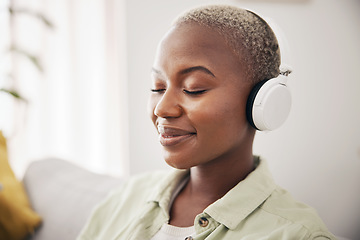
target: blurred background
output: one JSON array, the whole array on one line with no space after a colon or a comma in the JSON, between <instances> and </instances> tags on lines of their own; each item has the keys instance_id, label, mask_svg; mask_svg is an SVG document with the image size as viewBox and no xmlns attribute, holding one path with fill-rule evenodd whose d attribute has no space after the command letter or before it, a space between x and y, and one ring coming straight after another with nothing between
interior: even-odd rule
<instances>
[{"instance_id":1,"label":"blurred background","mask_svg":"<svg viewBox=\"0 0 360 240\"><path fill-rule=\"evenodd\" d=\"M267 159L276 182L290 191L295 198L314 207L334 234L352 239L360 239L360 134L360 102L360 0L354 0L190 0L173 1L159 0L148 1L132 0L26 0L2 0L0 4L0 89L16 90L26 101L16 99L4 91L0 91L0 128L8 140L10 162L19 179L30 162L50 156L62 158L93 171L123 177L157 169L168 169L162 158L155 130L148 116L147 107L150 85L150 71L157 44L176 16L187 9L200 5L217 3L230 4L255 11L276 25L282 42L283 62L292 66L294 71L288 84L293 94L293 106L289 118L281 129L268 133L257 133L253 152Z\"/></svg>"}]
</instances>

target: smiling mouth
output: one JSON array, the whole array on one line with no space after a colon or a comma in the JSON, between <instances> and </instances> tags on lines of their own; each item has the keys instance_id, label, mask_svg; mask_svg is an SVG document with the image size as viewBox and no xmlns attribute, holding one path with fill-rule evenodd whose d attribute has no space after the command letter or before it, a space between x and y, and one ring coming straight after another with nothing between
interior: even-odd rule
<instances>
[{"instance_id":1,"label":"smiling mouth","mask_svg":"<svg viewBox=\"0 0 360 240\"><path fill-rule=\"evenodd\" d=\"M196 133L180 129L166 127L162 126L158 126L159 138L160 142L162 146L167 147L174 146L190 139L196 135Z\"/></svg>"},{"instance_id":2,"label":"smiling mouth","mask_svg":"<svg viewBox=\"0 0 360 240\"><path fill-rule=\"evenodd\" d=\"M162 146L167 146L167 147L176 145L193 137L194 135L195 137L195 133L190 133L186 135L164 135L160 134L160 142Z\"/></svg>"}]
</instances>

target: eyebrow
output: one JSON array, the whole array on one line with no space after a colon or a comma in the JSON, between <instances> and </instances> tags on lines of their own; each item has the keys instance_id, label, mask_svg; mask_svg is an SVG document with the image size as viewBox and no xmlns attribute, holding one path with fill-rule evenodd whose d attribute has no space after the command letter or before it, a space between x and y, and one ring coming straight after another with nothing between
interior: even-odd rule
<instances>
[{"instance_id":1,"label":"eyebrow","mask_svg":"<svg viewBox=\"0 0 360 240\"><path fill-rule=\"evenodd\" d=\"M215 76L210 70L203 66L193 66L195 67L191 67L181 70L179 73L182 75L197 71L200 71L212 76L212 77L216 77ZM155 72L157 74L162 75L162 72L158 70L153 67L152 70L152 72Z\"/></svg>"},{"instance_id":2,"label":"eyebrow","mask_svg":"<svg viewBox=\"0 0 360 240\"><path fill-rule=\"evenodd\" d=\"M212 77L216 77L215 76L210 70L205 67L201 66L195 66L193 67L187 68L181 71L180 70L180 74L186 74L197 71L200 71L212 76Z\"/></svg>"}]
</instances>

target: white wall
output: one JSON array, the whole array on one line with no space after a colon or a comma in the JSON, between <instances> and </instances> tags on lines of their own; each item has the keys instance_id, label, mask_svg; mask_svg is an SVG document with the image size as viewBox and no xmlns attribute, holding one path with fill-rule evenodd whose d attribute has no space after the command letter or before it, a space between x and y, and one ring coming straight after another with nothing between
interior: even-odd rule
<instances>
[{"instance_id":1,"label":"white wall","mask_svg":"<svg viewBox=\"0 0 360 240\"><path fill-rule=\"evenodd\" d=\"M125 0L111 0L73 1L53 0L49 1L39 0L15 0L13 4L15 9L25 9L35 13L41 13L53 23L55 29L49 29L38 19L28 14L15 14L13 24L6 27L9 21L4 2L0 21L5 21L5 25L1 24L0 43L1 55L0 80L0 88L5 86L9 88L15 87L28 103L15 101L10 96L0 93L0 127L7 139L10 162L17 176L21 178L28 164L35 160L50 157L63 158L95 171L121 175L127 174L128 167L123 159L127 159L127 118L122 115L127 112L126 75L125 35L121 34L125 31ZM39 57L39 61L44 69L41 74L28 59L20 54L6 54L11 36L17 47ZM6 77L11 71L13 77L10 82Z\"/></svg>"},{"instance_id":2,"label":"white wall","mask_svg":"<svg viewBox=\"0 0 360 240\"><path fill-rule=\"evenodd\" d=\"M360 183L360 127L356 124L360 123L360 78L358 72L360 65L360 0L298 0L286 1L276 0L230 1L180 0L176 1L158 0L147 1L129 0L127 4L128 52L129 100L130 164L131 174L167 167L162 159L155 131L148 116L146 107L150 86L150 71L157 43L168 28L173 18L181 12L193 6L214 3L227 3L251 9L273 19L285 33L292 51L290 64L294 67L293 80L289 84L293 94L293 107L289 119L281 129L271 133L261 133L256 136L254 151L268 160L271 169L278 184L289 190L298 199L316 208L333 234L353 239L360 236Z\"/></svg>"}]
</instances>

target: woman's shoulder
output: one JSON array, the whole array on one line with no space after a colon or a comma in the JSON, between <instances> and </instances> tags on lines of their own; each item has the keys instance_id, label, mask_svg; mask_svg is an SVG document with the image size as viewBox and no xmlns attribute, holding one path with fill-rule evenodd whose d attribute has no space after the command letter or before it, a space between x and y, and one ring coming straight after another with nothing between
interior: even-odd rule
<instances>
[{"instance_id":1,"label":"woman's shoulder","mask_svg":"<svg viewBox=\"0 0 360 240\"><path fill-rule=\"evenodd\" d=\"M108 198L113 199L117 202L122 199L126 199L133 202L134 197L137 201L142 200L146 200L149 194L151 194L172 172L168 170L158 170L158 171L142 173L130 177L125 181L123 185L116 189L111 192Z\"/></svg>"},{"instance_id":2,"label":"woman's shoulder","mask_svg":"<svg viewBox=\"0 0 360 240\"><path fill-rule=\"evenodd\" d=\"M147 172L134 175L128 178L125 182L123 187L129 187L129 186L137 188L146 187L150 185L152 186L156 185L160 181L168 176L173 172L169 170L156 170L158 171Z\"/></svg>"},{"instance_id":3,"label":"woman's shoulder","mask_svg":"<svg viewBox=\"0 0 360 240\"><path fill-rule=\"evenodd\" d=\"M169 173L169 171L156 171L151 173L145 173L130 177L123 185L114 190L100 203L97 206L93 211L87 223L78 239L93 239L97 238L106 239L112 239L112 238L120 228L126 227L142 210L151 194Z\"/></svg>"},{"instance_id":4,"label":"woman's shoulder","mask_svg":"<svg viewBox=\"0 0 360 240\"><path fill-rule=\"evenodd\" d=\"M305 204L294 199L290 193L286 190L278 186L277 187L266 201L261 205L260 209L271 215L284 221L284 224L290 226L298 226L302 228L313 238L322 236L323 237L328 237L328 239L333 239L333 235L329 232L326 226L318 214L315 209Z\"/></svg>"}]
</instances>

